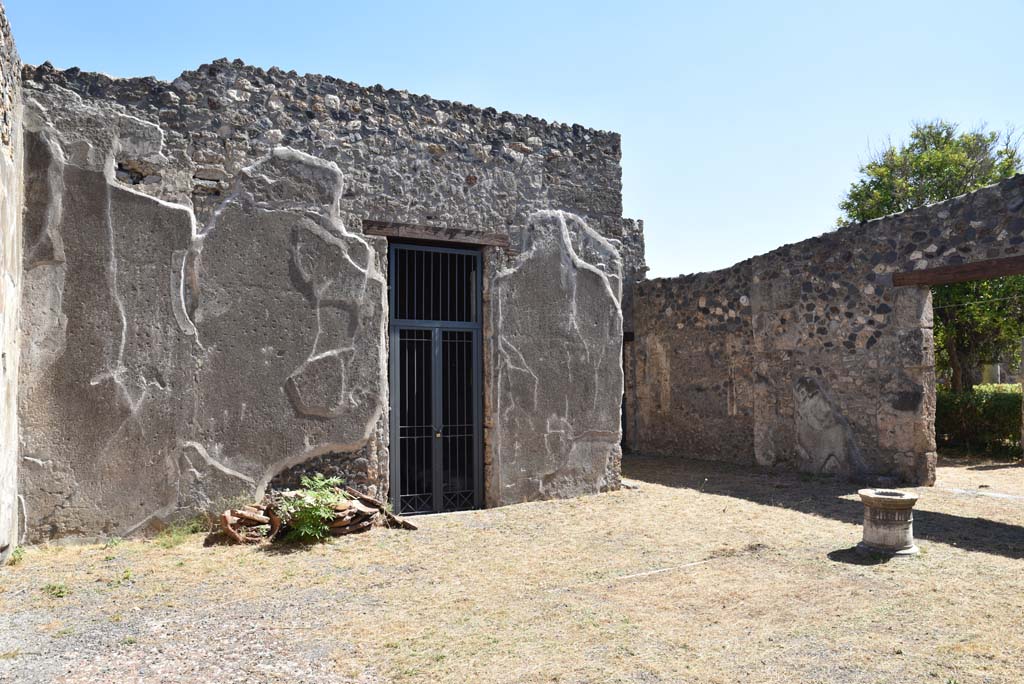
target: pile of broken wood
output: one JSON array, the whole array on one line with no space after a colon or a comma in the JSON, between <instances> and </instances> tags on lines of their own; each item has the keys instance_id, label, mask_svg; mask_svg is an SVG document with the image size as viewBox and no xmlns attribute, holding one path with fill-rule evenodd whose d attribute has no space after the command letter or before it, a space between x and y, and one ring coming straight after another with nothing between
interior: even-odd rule
<instances>
[{"instance_id":1,"label":"pile of broken wood","mask_svg":"<svg viewBox=\"0 0 1024 684\"><path fill-rule=\"evenodd\" d=\"M273 541L282 531L287 529L287 520L282 520L275 502L283 498L301 496L301 492L283 491L264 498L262 502L247 505L239 509L228 509L220 515L220 527L229 539L237 543L255 543L263 541ZM344 498L340 498L333 506L335 515L328 524L331 536L339 536L366 531L375 526L413 530L418 529L414 524L390 511L385 504L350 487L343 487Z\"/></svg>"}]
</instances>

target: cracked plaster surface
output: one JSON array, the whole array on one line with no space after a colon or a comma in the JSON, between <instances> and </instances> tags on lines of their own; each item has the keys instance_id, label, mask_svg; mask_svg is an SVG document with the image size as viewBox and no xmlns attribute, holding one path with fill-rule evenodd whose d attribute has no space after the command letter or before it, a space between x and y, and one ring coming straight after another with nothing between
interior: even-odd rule
<instances>
[{"instance_id":1,"label":"cracked plaster surface","mask_svg":"<svg viewBox=\"0 0 1024 684\"><path fill-rule=\"evenodd\" d=\"M620 309L622 265L617 249L577 216L557 210L533 213L520 239L525 250L496 275L491 288L494 367L493 404L497 417L491 440L490 492L502 504L532 499L576 495L617 488L621 448L620 404L623 386L621 357L622 315ZM523 300L534 303L527 308L517 304Z\"/></svg>"},{"instance_id":2,"label":"cracked plaster surface","mask_svg":"<svg viewBox=\"0 0 1024 684\"><path fill-rule=\"evenodd\" d=\"M358 452L379 436L387 394L385 379L385 284L377 253L367 240L346 230L337 211L343 183L336 165L280 147L236 175L231 191L201 227L190 208L144 195L116 180L117 157L124 155L166 166L161 129L110 106L87 102L71 92L55 89L28 98L29 188L38 199L26 257L29 297L38 302L24 324L22 483L29 538L125 534L163 524L169 517L259 492L284 468L322 454Z\"/></svg>"}]
</instances>

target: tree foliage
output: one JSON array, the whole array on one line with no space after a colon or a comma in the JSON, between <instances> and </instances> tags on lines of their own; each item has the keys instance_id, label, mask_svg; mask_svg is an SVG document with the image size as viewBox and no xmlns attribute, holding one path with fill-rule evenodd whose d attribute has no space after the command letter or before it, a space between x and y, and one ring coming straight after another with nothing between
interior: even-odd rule
<instances>
[{"instance_id":1,"label":"tree foliage","mask_svg":"<svg viewBox=\"0 0 1024 684\"><path fill-rule=\"evenodd\" d=\"M940 377L944 377L955 391L965 391L981 381L980 366L989 363L1005 363L1015 367L1020 363L1021 340L1024 336L1024 276L1009 276L1000 278L939 286L933 289L933 304L935 327L936 364Z\"/></svg>"},{"instance_id":2,"label":"tree foliage","mask_svg":"<svg viewBox=\"0 0 1024 684\"><path fill-rule=\"evenodd\" d=\"M898 147L891 143L860 168L862 178L852 183L845 199L839 203L843 213L839 224L868 220L948 199L1010 177L1021 170L1021 156L1013 130L1003 134L982 128L961 132L956 124L940 120L915 124L907 143Z\"/></svg>"},{"instance_id":3,"label":"tree foliage","mask_svg":"<svg viewBox=\"0 0 1024 684\"><path fill-rule=\"evenodd\" d=\"M843 213L838 222L864 221L948 199L1010 177L1022 170L1022 161L1017 138L1012 131L1001 133L980 128L962 132L956 124L940 120L914 125L907 142L899 147L890 143L860 168L861 178L854 182L839 206ZM1021 339L1024 335L1024 275L940 286L933 289L937 370L947 378L955 392L968 389L979 381L980 364L1002 362L1019 363Z\"/></svg>"}]
</instances>

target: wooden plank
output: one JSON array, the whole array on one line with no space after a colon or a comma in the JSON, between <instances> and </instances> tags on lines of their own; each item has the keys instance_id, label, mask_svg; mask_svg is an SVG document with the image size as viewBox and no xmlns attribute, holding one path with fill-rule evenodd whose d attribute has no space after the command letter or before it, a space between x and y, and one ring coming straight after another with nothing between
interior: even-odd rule
<instances>
[{"instance_id":1,"label":"wooden plank","mask_svg":"<svg viewBox=\"0 0 1024 684\"><path fill-rule=\"evenodd\" d=\"M1024 255L1003 258L984 260L967 263L919 270L898 272L893 275L893 286L931 286L987 279L1011 275L1024 274Z\"/></svg>"},{"instance_id":2,"label":"wooden plank","mask_svg":"<svg viewBox=\"0 0 1024 684\"><path fill-rule=\"evenodd\" d=\"M368 235L407 239L426 240L478 245L498 246L507 250L511 246L507 235L488 233L463 229L411 224L363 219L362 224L364 233Z\"/></svg>"}]
</instances>

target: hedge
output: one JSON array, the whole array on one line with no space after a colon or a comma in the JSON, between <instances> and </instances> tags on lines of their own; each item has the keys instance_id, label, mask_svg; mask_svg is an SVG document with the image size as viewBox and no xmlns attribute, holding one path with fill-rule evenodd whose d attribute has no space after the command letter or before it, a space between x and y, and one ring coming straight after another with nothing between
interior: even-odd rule
<instances>
[{"instance_id":1,"label":"hedge","mask_svg":"<svg viewBox=\"0 0 1024 684\"><path fill-rule=\"evenodd\" d=\"M971 391L959 393L941 389L936 392L936 438L940 444L984 449L986 451L995 451L1019 447L1021 442L1022 414L1022 389L1020 384L989 384L975 386Z\"/></svg>"}]
</instances>

